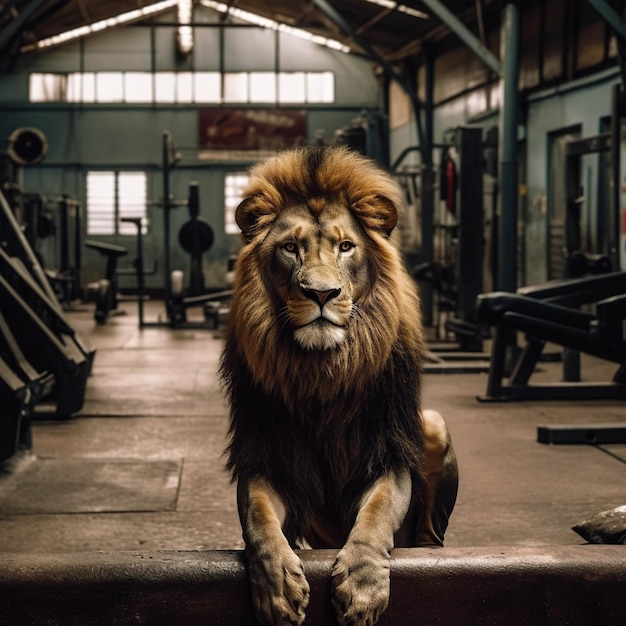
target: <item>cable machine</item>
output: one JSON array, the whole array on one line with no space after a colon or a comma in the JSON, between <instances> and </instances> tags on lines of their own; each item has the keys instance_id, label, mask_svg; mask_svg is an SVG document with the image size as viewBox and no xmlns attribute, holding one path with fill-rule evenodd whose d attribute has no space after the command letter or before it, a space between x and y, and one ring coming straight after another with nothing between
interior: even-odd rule
<instances>
[{"instance_id":1,"label":"cable machine","mask_svg":"<svg viewBox=\"0 0 626 626\"><path fill-rule=\"evenodd\" d=\"M139 219L124 219L137 227L136 259L134 264L137 283L137 294L139 310L139 327L202 328L217 328L220 301L230 298L231 291L206 293L202 265L202 255L210 249L214 241L214 232L209 223L200 217L200 206L199 185L196 181L189 182L189 193L187 201L176 201L171 194L170 173L181 159L181 153L175 145L170 132L165 130L162 137L162 179L163 199L158 203L154 204L163 210L163 259L164 293L167 321L145 321L143 304L146 272L144 268L142 225ZM189 213L189 220L183 224L178 233L178 241L181 246L190 256L189 288L185 290L184 273L180 270L172 270L170 250L171 240L171 211L187 206ZM203 306L204 321L190 321L187 317L187 309Z\"/></svg>"}]
</instances>

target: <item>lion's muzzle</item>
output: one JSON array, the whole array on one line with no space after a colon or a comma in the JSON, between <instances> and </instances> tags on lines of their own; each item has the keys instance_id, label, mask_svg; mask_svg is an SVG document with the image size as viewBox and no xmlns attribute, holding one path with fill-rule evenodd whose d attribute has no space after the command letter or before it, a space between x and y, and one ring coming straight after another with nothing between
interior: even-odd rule
<instances>
[{"instance_id":1,"label":"lion's muzzle","mask_svg":"<svg viewBox=\"0 0 626 626\"><path fill-rule=\"evenodd\" d=\"M346 336L345 327L350 318L351 300L341 299L342 288L313 288L300 285L300 298L294 298L288 304L288 308L292 322L295 326L294 337L303 348L310 350L320 349L324 350L333 348L343 342Z\"/></svg>"},{"instance_id":2,"label":"lion's muzzle","mask_svg":"<svg viewBox=\"0 0 626 626\"><path fill-rule=\"evenodd\" d=\"M346 336L345 328L351 318L352 301L344 287L343 281L336 268L328 265L318 264L302 268L297 279L297 285L287 303L290 317L294 328L294 337L300 346L308 350L324 350L333 348L343 342Z\"/></svg>"},{"instance_id":3,"label":"lion's muzzle","mask_svg":"<svg viewBox=\"0 0 626 626\"><path fill-rule=\"evenodd\" d=\"M331 299L339 296L341 292L341 288L325 289L320 290L316 289L309 289L302 286L302 291L303 295L308 298L319 304L322 309L327 301Z\"/></svg>"}]
</instances>

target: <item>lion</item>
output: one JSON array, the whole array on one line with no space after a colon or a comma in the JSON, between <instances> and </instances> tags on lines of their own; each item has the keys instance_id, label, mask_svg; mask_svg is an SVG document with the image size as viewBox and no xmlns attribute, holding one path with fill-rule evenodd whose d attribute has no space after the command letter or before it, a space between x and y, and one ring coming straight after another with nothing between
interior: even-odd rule
<instances>
[{"instance_id":1,"label":"lion","mask_svg":"<svg viewBox=\"0 0 626 626\"><path fill-rule=\"evenodd\" d=\"M420 409L420 383L424 349L417 288L403 267L396 230L402 195L391 177L370 160L346 148L314 146L285 151L254 167L236 218L244 242L237 258L234 288L220 370L231 411L226 465L237 484L237 498L255 614L262 624L302 625L310 591L296 548L338 548L332 572L332 601L339 625L373 625L388 605L390 586L390 550L395 546L441 546L457 493L457 464L446 425L439 413Z\"/></svg>"}]
</instances>

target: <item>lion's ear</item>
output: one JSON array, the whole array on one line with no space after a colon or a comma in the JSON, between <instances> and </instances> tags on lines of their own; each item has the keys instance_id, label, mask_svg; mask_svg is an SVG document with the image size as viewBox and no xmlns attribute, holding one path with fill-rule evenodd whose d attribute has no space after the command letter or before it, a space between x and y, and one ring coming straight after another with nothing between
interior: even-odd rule
<instances>
[{"instance_id":1,"label":"lion's ear","mask_svg":"<svg viewBox=\"0 0 626 626\"><path fill-rule=\"evenodd\" d=\"M377 199L379 205L385 209L380 215L382 222L380 228L388 238L397 224L399 216L398 208L395 202L388 198L380 196Z\"/></svg>"},{"instance_id":2,"label":"lion's ear","mask_svg":"<svg viewBox=\"0 0 626 626\"><path fill-rule=\"evenodd\" d=\"M391 199L381 195L377 195L374 199L363 203L359 203L354 207L358 216L365 226L368 228L382 232L386 237L390 236L398 221L399 213L398 207L395 202Z\"/></svg>"},{"instance_id":3,"label":"lion's ear","mask_svg":"<svg viewBox=\"0 0 626 626\"><path fill-rule=\"evenodd\" d=\"M253 232L260 216L255 209L256 207L256 196L250 196L252 197L245 198L238 206L235 212L235 219L238 226L242 232L245 238L249 241L253 238Z\"/></svg>"}]
</instances>

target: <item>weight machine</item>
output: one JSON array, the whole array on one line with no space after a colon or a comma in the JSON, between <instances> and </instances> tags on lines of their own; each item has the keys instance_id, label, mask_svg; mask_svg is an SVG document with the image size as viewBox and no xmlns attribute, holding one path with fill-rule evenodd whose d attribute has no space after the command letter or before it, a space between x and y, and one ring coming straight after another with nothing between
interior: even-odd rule
<instances>
[{"instance_id":1,"label":"weight machine","mask_svg":"<svg viewBox=\"0 0 626 626\"><path fill-rule=\"evenodd\" d=\"M162 137L162 157L163 197L161 202L155 205L163 210L163 258L164 292L167 321L145 321L143 304L145 289L145 276L149 274L144 269L143 241L141 219L123 219L137 227L135 270L139 311L139 327L202 328L217 328L221 301L230 297L231 291L206 294L202 266L202 255L210 249L214 241L214 232L209 223L200 217L199 186L197 182L190 182L188 200L180 202L173 199L170 187L170 173L181 159L180 151L176 148L170 132L165 130ZM170 211L187 206L189 213L189 220L183 224L178 233L178 241L181 246L190 256L190 285L185 296L184 273L180 270L172 271L170 251L171 239ZM200 321L190 321L187 317L187 310L196 307L203 307L204 320Z\"/></svg>"},{"instance_id":2,"label":"weight machine","mask_svg":"<svg viewBox=\"0 0 626 626\"><path fill-rule=\"evenodd\" d=\"M476 299L483 289L484 230L483 163L482 129L458 126L451 134L450 141L439 146L443 150L439 176L439 208L433 221L434 259L415 266L412 273L417 282L428 282L436 293L435 340L429 342L426 371L431 373L484 372L488 370L488 356L483 353L483 329L476 317ZM411 195L416 195L409 181L405 181L404 187ZM448 335L454 335L455 343L447 340ZM445 332L445 340L441 339L441 331ZM402 177L402 172L396 172L397 177Z\"/></svg>"},{"instance_id":3,"label":"weight machine","mask_svg":"<svg viewBox=\"0 0 626 626\"><path fill-rule=\"evenodd\" d=\"M6 152L0 155L0 188L19 224L30 247L37 257L60 302L66 304L81 297L81 207L78 201L65 194L53 199L47 197L41 193L24 192L22 182L22 171L24 167L35 165L41 162L47 153L48 143L42 132L35 128L19 128L10 135ZM59 254L53 263L54 267L47 267L39 251L41 241L55 238L55 253Z\"/></svg>"},{"instance_id":4,"label":"weight machine","mask_svg":"<svg viewBox=\"0 0 626 626\"><path fill-rule=\"evenodd\" d=\"M128 254L128 250L123 247L108 243L91 240L86 240L85 246L98 252L106 259L105 273L104 277L98 281L96 291L96 306L94 314L94 318L97 324L101 325L105 324L109 316L118 312L118 285L117 276L121 273L135 273L134 268L125 272L117 269L117 263L119 258ZM121 221L125 221L123 217Z\"/></svg>"},{"instance_id":5,"label":"weight machine","mask_svg":"<svg viewBox=\"0 0 626 626\"><path fill-rule=\"evenodd\" d=\"M28 445L30 418L40 413L48 417L68 417L80 410L83 405L87 381L96 351L86 345L66 320L61 307L41 265L25 237L4 196L0 191L0 350L1 406L7 406L8 416L4 415L0 425L0 439L6 446L7 434L3 430L12 420L13 428L17 428L19 445ZM7 437L13 441L13 435Z\"/></svg>"},{"instance_id":6,"label":"weight machine","mask_svg":"<svg viewBox=\"0 0 626 626\"><path fill-rule=\"evenodd\" d=\"M613 93L612 127L610 133L571 142L566 146L566 178L567 202L566 212L565 256L568 279L519 289L516 294L494 292L481 295L478 301L478 313L481 320L493 328L494 334L488 384L486 394L478 399L485 401L521 400L626 398L626 272L609 272L614 268L626 269L626 191L622 183L626 174L626 100L622 85L615 85ZM612 198L610 211L601 211L597 230L601 235L597 244L591 240L589 227L584 237L581 221L584 198L580 177L582 155L607 152L611 154ZM530 380L547 342L563 346L563 383L549 385L530 384ZM618 364L611 381L600 384L581 383L580 360L581 352ZM525 334L525 344L509 370L506 363L507 352L520 332Z\"/></svg>"}]
</instances>

